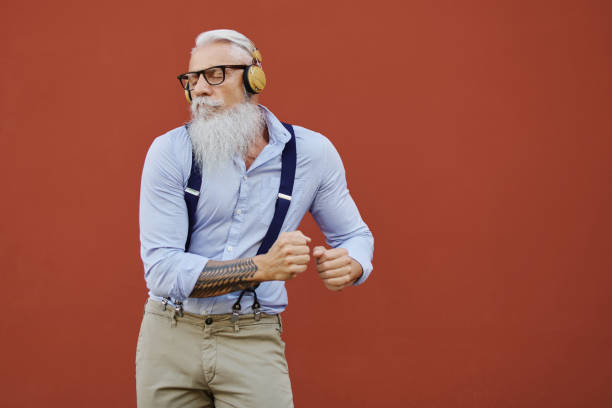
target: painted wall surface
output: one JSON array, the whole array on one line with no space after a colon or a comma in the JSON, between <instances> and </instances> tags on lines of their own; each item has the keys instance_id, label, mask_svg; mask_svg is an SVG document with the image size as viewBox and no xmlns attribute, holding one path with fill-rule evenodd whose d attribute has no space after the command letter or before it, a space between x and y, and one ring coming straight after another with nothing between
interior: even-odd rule
<instances>
[{"instance_id":1,"label":"painted wall surface","mask_svg":"<svg viewBox=\"0 0 612 408\"><path fill-rule=\"evenodd\" d=\"M365 285L333 294L323 287L312 265L305 275L287 284L291 301L285 315L285 336L296 407L612 407L611 243L612 217L612 5L606 1L268 1L264 2L144 1L4 1L0 9L1 72L0 79L0 172L1 176L0 271L3 290L0 350L0 407L74 406L135 406L134 362L136 341L146 293L139 254L138 207L141 168L152 139L187 120L189 114L175 75L186 70L189 51L197 34L205 29L232 27L250 36L261 50L269 83L261 99L280 119L319 131L331 139L343 157L351 193L375 236L374 273ZM309 216L301 227L319 243L324 239Z\"/></svg>"}]
</instances>

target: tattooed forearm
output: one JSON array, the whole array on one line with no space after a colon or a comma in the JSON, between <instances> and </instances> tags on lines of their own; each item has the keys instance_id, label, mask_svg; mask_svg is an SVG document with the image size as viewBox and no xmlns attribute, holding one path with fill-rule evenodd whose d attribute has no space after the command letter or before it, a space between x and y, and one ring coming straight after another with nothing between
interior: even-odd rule
<instances>
[{"instance_id":1,"label":"tattooed forearm","mask_svg":"<svg viewBox=\"0 0 612 408\"><path fill-rule=\"evenodd\" d=\"M247 288L252 286L256 283L253 278L258 268L252 258L247 258L230 261L208 261L205 267L201 273L190 296L191 297L212 297Z\"/></svg>"}]
</instances>

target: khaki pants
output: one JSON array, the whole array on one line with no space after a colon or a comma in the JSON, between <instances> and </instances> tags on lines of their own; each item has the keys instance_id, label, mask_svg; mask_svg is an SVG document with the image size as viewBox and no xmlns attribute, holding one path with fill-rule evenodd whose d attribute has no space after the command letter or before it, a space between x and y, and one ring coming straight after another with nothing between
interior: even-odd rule
<instances>
[{"instance_id":1,"label":"khaki pants","mask_svg":"<svg viewBox=\"0 0 612 408\"><path fill-rule=\"evenodd\" d=\"M235 407L287 408L293 406L291 386L284 351L284 343L281 338L281 321L279 315L262 315L260 322L255 320L252 314L241 316L236 327L231 321L231 315L199 316L185 313L181 318L170 305L164 312L162 303L148 299L138 339L136 358L136 379L138 408L157 407L214 407L218 408Z\"/></svg>"}]
</instances>

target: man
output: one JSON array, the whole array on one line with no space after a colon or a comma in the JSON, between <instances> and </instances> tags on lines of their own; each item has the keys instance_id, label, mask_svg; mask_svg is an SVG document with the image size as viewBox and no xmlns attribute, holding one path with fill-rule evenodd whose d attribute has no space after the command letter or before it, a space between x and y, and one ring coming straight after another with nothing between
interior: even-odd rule
<instances>
[{"instance_id":1,"label":"man","mask_svg":"<svg viewBox=\"0 0 612 408\"><path fill-rule=\"evenodd\" d=\"M327 288L335 291L364 282L372 269L373 238L348 192L341 160L333 145L324 136L298 126L285 126L265 107L258 105L258 94L265 85L260 54L249 39L234 30L214 30L199 34L189 62L189 72L178 76L191 106L192 119L188 125L177 128L155 139L146 157L142 177L140 206L141 252L149 295L138 340L136 363L138 406L146 407L288 407L293 405L291 387L281 337L281 313L288 303L284 282L305 271L310 260L310 238L296 230L306 211L310 210L332 248L317 246L312 251L318 273ZM294 182L288 191L278 186L287 180ZM198 204L191 211L188 204L195 196ZM283 225L277 236L270 224ZM291 163L291 145L295 152Z\"/></svg>"}]
</instances>

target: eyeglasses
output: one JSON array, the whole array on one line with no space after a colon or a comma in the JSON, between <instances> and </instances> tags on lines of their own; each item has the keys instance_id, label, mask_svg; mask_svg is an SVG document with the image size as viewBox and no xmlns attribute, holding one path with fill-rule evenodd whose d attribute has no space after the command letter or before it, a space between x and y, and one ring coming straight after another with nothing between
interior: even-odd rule
<instances>
[{"instance_id":1,"label":"eyeglasses","mask_svg":"<svg viewBox=\"0 0 612 408\"><path fill-rule=\"evenodd\" d=\"M218 66L214 66L200 71L188 72L181 74L177 77L181 84L181 87L186 90L193 90L196 86L200 76L203 76L207 83L211 85L219 85L223 83L226 77L226 68L239 69L243 69L248 68L248 65L220 65Z\"/></svg>"}]
</instances>

